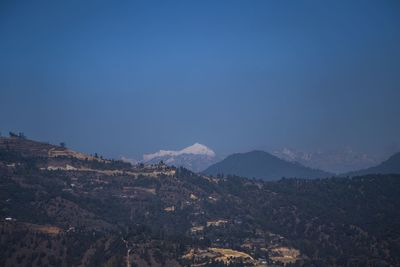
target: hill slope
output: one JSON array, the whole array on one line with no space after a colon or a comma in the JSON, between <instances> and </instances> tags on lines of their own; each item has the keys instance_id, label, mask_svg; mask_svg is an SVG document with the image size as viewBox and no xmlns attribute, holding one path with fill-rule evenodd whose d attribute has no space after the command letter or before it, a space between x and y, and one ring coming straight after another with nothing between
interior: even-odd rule
<instances>
[{"instance_id":1,"label":"hill slope","mask_svg":"<svg viewBox=\"0 0 400 267\"><path fill-rule=\"evenodd\" d=\"M308 178L312 179L317 178L322 178L331 176L332 175L323 171L309 168L298 163L286 161L263 151L253 151L246 153L240 153L229 156L220 162L213 165L206 169L203 173L210 175L216 175L220 174L229 175L235 175L250 178L256 178L264 180L277 180L283 177L289 178L293 177L300 178Z\"/></svg>"},{"instance_id":2,"label":"hill slope","mask_svg":"<svg viewBox=\"0 0 400 267\"><path fill-rule=\"evenodd\" d=\"M400 152L398 152L390 157L390 158L378 165L373 167L362 170L351 172L344 174L344 176L354 176L372 174L400 174Z\"/></svg>"},{"instance_id":3,"label":"hill slope","mask_svg":"<svg viewBox=\"0 0 400 267\"><path fill-rule=\"evenodd\" d=\"M271 182L236 177L222 178L212 178L196 174L183 168L173 168L160 164L149 166L134 166L112 161L82 160L71 155L53 157L41 152L41 144L14 139L15 144L0 149L0 266L47 266L114 266L160 267L199 266L296 266L399 266L400 228L400 175L367 176L352 178L335 178L311 180L299 179L288 179ZM41 154L35 158L35 151Z\"/></svg>"}]
</instances>

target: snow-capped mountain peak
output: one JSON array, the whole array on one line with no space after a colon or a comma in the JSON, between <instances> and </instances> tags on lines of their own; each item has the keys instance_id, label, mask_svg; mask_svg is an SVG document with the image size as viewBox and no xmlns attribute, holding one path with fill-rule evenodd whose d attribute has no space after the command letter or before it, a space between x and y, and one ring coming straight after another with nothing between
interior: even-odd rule
<instances>
[{"instance_id":1,"label":"snow-capped mountain peak","mask_svg":"<svg viewBox=\"0 0 400 267\"><path fill-rule=\"evenodd\" d=\"M185 148L181 150L161 150L157 152L149 154L145 154L143 155L143 159L145 162L150 161L156 158L165 157L173 157L183 155L185 154L200 155L211 157L215 157L215 152L206 146L199 143L196 143L191 146Z\"/></svg>"},{"instance_id":2,"label":"snow-capped mountain peak","mask_svg":"<svg viewBox=\"0 0 400 267\"><path fill-rule=\"evenodd\" d=\"M180 151L183 154L191 154L200 155L204 155L208 156L213 157L215 156L215 152L206 146L199 143L196 143L191 146L187 147Z\"/></svg>"},{"instance_id":3,"label":"snow-capped mountain peak","mask_svg":"<svg viewBox=\"0 0 400 267\"><path fill-rule=\"evenodd\" d=\"M160 150L157 152L143 155L143 163L158 163L160 160L169 165L181 166L197 172L201 171L217 161L216 153L211 149L204 145L199 143L196 143L192 145L181 150Z\"/></svg>"}]
</instances>

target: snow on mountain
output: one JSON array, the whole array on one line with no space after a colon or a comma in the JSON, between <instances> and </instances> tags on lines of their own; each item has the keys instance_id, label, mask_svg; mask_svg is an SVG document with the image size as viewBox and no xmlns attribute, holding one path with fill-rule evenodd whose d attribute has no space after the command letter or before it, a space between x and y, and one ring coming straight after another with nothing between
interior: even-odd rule
<instances>
[{"instance_id":1,"label":"snow on mountain","mask_svg":"<svg viewBox=\"0 0 400 267\"><path fill-rule=\"evenodd\" d=\"M143 163L157 163L161 161L169 165L173 165L178 167L181 166L191 170L197 172L201 171L205 169L209 166L216 162L216 155L214 151L206 146L199 143L196 143L191 146L185 148L181 150L161 150L157 152L143 155Z\"/></svg>"},{"instance_id":2,"label":"snow on mountain","mask_svg":"<svg viewBox=\"0 0 400 267\"><path fill-rule=\"evenodd\" d=\"M191 146L190 146L178 151L172 150L161 150L155 153L149 154L144 154L142 159L146 162L151 160L155 158L164 157L172 157L179 156L185 154L202 155L210 157L215 157L215 152L206 146L198 143L196 143Z\"/></svg>"},{"instance_id":3,"label":"snow on mountain","mask_svg":"<svg viewBox=\"0 0 400 267\"><path fill-rule=\"evenodd\" d=\"M357 152L347 146L346 148L340 148L333 150L322 151L308 152L299 151L294 149L285 148L273 151L273 155L285 160L290 161L298 162L306 166L323 170L335 173L340 173L362 169L372 166L376 165L380 160L364 153Z\"/></svg>"},{"instance_id":4,"label":"snow on mountain","mask_svg":"<svg viewBox=\"0 0 400 267\"><path fill-rule=\"evenodd\" d=\"M311 160L312 156L312 154L304 152L298 151L293 150L285 147L281 150L277 150L273 152L274 155L279 157L288 161L307 161Z\"/></svg>"}]
</instances>

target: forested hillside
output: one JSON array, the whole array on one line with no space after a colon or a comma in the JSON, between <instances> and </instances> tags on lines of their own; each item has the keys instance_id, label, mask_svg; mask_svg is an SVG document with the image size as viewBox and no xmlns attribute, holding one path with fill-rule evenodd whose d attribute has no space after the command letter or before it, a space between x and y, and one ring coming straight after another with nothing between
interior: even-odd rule
<instances>
[{"instance_id":1,"label":"forested hillside","mask_svg":"<svg viewBox=\"0 0 400 267\"><path fill-rule=\"evenodd\" d=\"M400 175L373 175L350 178L306 179L284 179L273 182L229 176L221 177L201 176L182 168L176 169L160 164L148 166L131 166L117 161L82 159L70 156L49 157L44 153L36 157L30 152L30 146L14 150L10 146L1 149L0 158L0 266L184 266L189 265L222 266L393 266L400 265Z\"/></svg>"}]
</instances>

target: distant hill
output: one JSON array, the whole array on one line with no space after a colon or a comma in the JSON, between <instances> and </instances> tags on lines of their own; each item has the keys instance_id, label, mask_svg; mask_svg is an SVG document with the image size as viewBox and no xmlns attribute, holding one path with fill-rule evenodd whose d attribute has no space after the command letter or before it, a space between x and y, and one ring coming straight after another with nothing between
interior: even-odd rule
<instances>
[{"instance_id":1,"label":"distant hill","mask_svg":"<svg viewBox=\"0 0 400 267\"><path fill-rule=\"evenodd\" d=\"M99 157L89 155L69 149L64 146L60 146L42 142L31 140L24 137L12 136L10 137L0 137L0 151L11 151L19 153L25 157L34 157L49 158L66 157L73 158L81 160L87 160L92 161L107 162Z\"/></svg>"},{"instance_id":2,"label":"distant hill","mask_svg":"<svg viewBox=\"0 0 400 267\"><path fill-rule=\"evenodd\" d=\"M390 157L390 158L376 166L365 169L344 174L344 176L357 176L369 174L400 174L400 152L398 152Z\"/></svg>"},{"instance_id":3,"label":"distant hill","mask_svg":"<svg viewBox=\"0 0 400 267\"><path fill-rule=\"evenodd\" d=\"M256 178L264 180L277 180L283 177L290 178L296 177L297 178L307 178L311 179L328 177L332 174L323 171L306 167L298 163L284 160L263 151L254 151L246 153L240 153L231 155L222 161L211 166L204 171L205 174L212 175L222 174L227 175L235 175L250 178Z\"/></svg>"}]
</instances>

